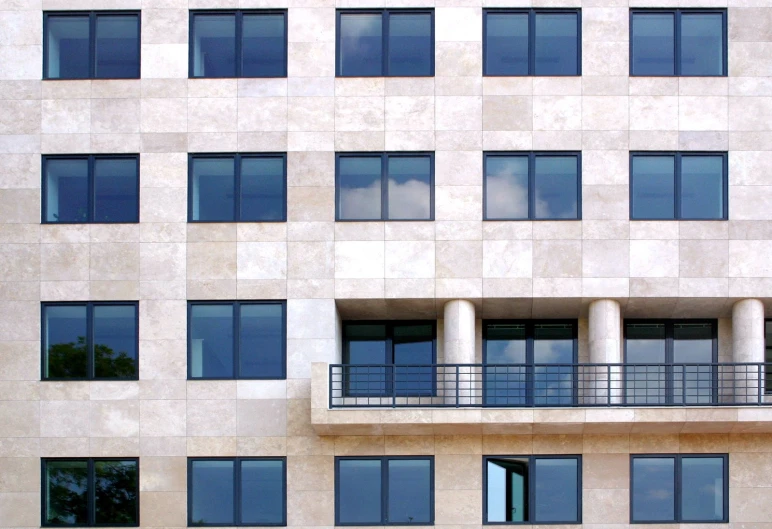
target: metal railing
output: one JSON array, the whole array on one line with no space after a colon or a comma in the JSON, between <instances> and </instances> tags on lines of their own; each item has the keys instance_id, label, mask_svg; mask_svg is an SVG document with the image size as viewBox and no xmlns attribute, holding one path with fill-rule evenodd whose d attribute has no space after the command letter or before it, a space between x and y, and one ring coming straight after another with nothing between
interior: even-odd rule
<instances>
[{"instance_id":1,"label":"metal railing","mask_svg":"<svg viewBox=\"0 0 772 529\"><path fill-rule=\"evenodd\" d=\"M583 407L616 406L739 406L772 404L772 395L765 397L766 373L772 374L772 364L756 363L666 364L574 364L444 364L398 365L392 364L350 365L330 364L329 404L331 408L346 407Z\"/></svg>"}]
</instances>

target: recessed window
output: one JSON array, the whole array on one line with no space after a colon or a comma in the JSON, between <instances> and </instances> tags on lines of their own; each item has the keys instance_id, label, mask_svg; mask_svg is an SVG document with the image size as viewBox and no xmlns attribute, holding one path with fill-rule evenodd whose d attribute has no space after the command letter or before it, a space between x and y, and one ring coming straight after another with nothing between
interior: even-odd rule
<instances>
[{"instance_id":1,"label":"recessed window","mask_svg":"<svg viewBox=\"0 0 772 529\"><path fill-rule=\"evenodd\" d=\"M190 62L189 69L191 78L232 78L287 77L287 10L240 10L238 11L210 11L206 12L190 11Z\"/></svg>"},{"instance_id":2,"label":"recessed window","mask_svg":"<svg viewBox=\"0 0 772 529\"><path fill-rule=\"evenodd\" d=\"M566 10L548 9L485 9L483 28L483 67L485 76L574 76L581 75L581 11L577 9Z\"/></svg>"},{"instance_id":3,"label":"recessed window","mask_svg":"<svg viewBox=\"0 0 772 529\"><path fill-rule=\"evenodd\" d=\"M42 223L136 223L139 219L139 155L85 155L83 156L43 156L42 163L43 177Z\"/></svg>"},{"instance_id":4,"label":"recessed window","mask_svg":"<svg viewBox=\"0 0 772 529\"><path fill-rule=\"evenodd\" d=\"M708 454L692 455L656 455L631 455L631 523L724 523L728 522L728 456Z\"/></svg>"},{"instance_id":5,"label":"recessed window","mask_svg":"<svg viewBox=\"0 0 772 529\"><path fill-rule=\"evenodd\" d=\"M189 458L188 463L188 526L286 526L286 458Z\"/></svg>"},{"instance_id":6,"label":"recessed window","mask_svg":"<svg viewBox=\"0 0 772 529\"><path fill-rule=\"evenodd\" d=\"M286 375L286 321L285 302L190 302L188 308L189 312L188 339L188 371L190 379L284 379Z\"/></svg>"},{"instance_id":7,"label":"recessed window","mask_svg":"<svg viewBox=\"0 0 772 529\"><path fill-rule=\"evenodd\" d=\"M727 9L661 9L641 10L635 9L631 11L630 33L630 76L727 76L726 60L727 54Z\"/></svg>"},{"instance_id":8,"label":"recessed window","mask_svg":"<svg viewBox=\"0 0 772 529\"><path fill-rule=\"evenodd\" d=\"M728 188L727 175L727 153L671 153L639 152L631 154L630 220L724 220L728 218L727 192Z\"/></svg>"},{"instance_id":9,"label":"recessed window","mask_svg":"<svg viewBox=\"0 0 772 529\"><path fill-rule=\"evenodd\" d=\"M484 523L489 524L521 523L574 524L581 523L581 456L486 456L484 460Z\"/></svg>"},{"instance_id":10,"label":"recessed window","mask_svg":"<svg viewBox=\"0 0 772 529\"><path fill-rule=\"evenodd\" d=\"M103 12L73 12L44 12L43 79L97 79L140 78L140 12L107 11Z\"/></svg>"},{"instance_id":11,"label":"recessed window","mask_svg":"<svg viewBox=\"0 0 772 529\"><path fill-rule=\"evenodd\" d=\"M340 77L397 76L434 76L434 9L421 10L391 9L387 10L337 10L337 48L336 75Z\"/></svg>"},{"instance_id":12,"label":"recessed window","mask_svg":"<svg viewBox=\"0 0 772 529\"><path fill-rule=\"evenodd\" d=\"M194 222L277 222L286 220L286 154L196 155L190 155L189 164L189 221Z\"/></svg>"},{"instance_id":13,"label":"recessed window","mask_svg":"<svg viewBox=\"0 0 772 529\"><path fill-rule=\"evenodd\" d=\"M128 526L135 527L139 525L139 505L138 462L137 458L94 459L90 458L72 459L48 458L42 460L42 526Z\"/></svg>"},{"instance_id":14,"label":"recessed window","mask_svg":"<svg viewBox=\"0 0 772 529\"><path fill-rule=\"evenodd\" d=\"M433 220L434 210L434 161L432 153L400 153L362 154L337 154L336 165L336 220Z\"/></svg>"},{"instance_id":15,"label":"recessed window","mask_svg":"<svg viewBox=\"0 0 772 529\"><path fill-rule=\"evenodd\" d=\"M336 525L432 525L434 521L434 457L336 457L335 503L336 507Z\"/></svg>"},{"instance_id":16,"label":"recessed window","mask_svg":"<svg viewBox=\"0 0 772 529\"><path fill-rule=\"evenodd\" d=\"M95 302L91 303L43 303L42 308L42 380L128 379L136 381L138 369L138 319L137 302Z\"/></svg>"},{"instance_id":17,"label":"recessed window","mask_svg":"<svg viewBox=\"0 0 772 529\"><path fill-rule=\"evenodd\" d=\"M581 220L581 153L533 152L484 153L484 220Z\"/></svg>"}]
</instances>

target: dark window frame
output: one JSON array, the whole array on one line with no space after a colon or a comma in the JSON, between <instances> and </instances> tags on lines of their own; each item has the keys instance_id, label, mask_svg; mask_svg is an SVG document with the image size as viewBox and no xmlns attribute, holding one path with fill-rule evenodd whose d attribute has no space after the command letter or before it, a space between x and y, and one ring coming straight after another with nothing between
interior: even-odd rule
<instances>
[{"instance_id":1,"label":"dark window frame","mask_svg":"<svg viewBox=\"0 0 772 529\"><path fill-rule=\"evenodd\" d=\"M288 185L287 180L287 152L262 152L252 153L230 152L218 152L214 153L188 153L188 190L187 207L188 223L232 223L236 222L253 223L278 223L287 222ZM282 215L281 219L269 220L241 220L241 172L242 167L241 163L244 158L248 159L259 158L282 158L283 168L283 194ZM234 220L193 220L193 188L192 184L194 159L232 159L234 170L234 197L233 202Z\"/></svg>"},{"instance_id":2,"label":"dark window frame","mask_svg":"<svg viewBox=\"0 0 772 529\"><path fill-rule=\"evenodd\" d=\"M629 156L629 220L634 221L698 221L705 222L729 220L728 151L630 151ZM684 217L680 215L681 205L681 184L682 174L681 167L682 157L697 157L704 156L722 157L723 174L722 180L723 205L721 218L700 218ZM634 176L633 169L633 161L635 157L663 157L666 156L674 156L674 217L667 218L633 217L634 192L633 181Z\"/></svg>"},{"instance_id":3,"label":"dark window frame","mask_svg":"<svg viewBox=\"0 0 772 529\"><path fill-rule=\"evenodd\" d=\"M335 456L334 465L334 492L335 526L402 526L419 525L424 526L435 525L435 469L434 454L424 456ZM340 474L339 465L342 460L358 460L381 461L381 523L361 523L341 522L339 517L340 511ZM428 522L404 523L396 523L387 521L388 511L388 463L392 460L411 460L428 461L430 477L429 492L429 508L430 518Z\"/></svg>"},{"instance_id":4,"label":"dark window frame","mask_svg":"<svg viewBox=\"0 0 772 529\"><path fill-rule=\"evenodd\" d=\"M286 380L287 376L287 302L283 300L189 300L187 304L186 362L187 366L187 380L199 381L204 380ZM239 342L241 318L241 312L240 308L245 305L280 305L282 309L282 347L281 356L282 374L278 377L244 377L239 375L240 342ZM233 359L234 375L230 377L210 377L206 376L192 377L191 346L192 339L191 335L192 329L191 320L193 307L202 305L233 306Z\"/></svg>"},{"instance_id":5,"label":"dark window frame","mask_svg":"<svg viewBox=\"0 0 772 529\"><path fill-rule=\"evenodd\" d=\"M582 73L582 8L483 8L482 57L482 76L487 77L581 77ZM540 75L535 73L535 18L536 14L577 14L577 74L560 74ZM492 74L487 72L487 16L489 14L528 14L528 73L524 75L500 74Z\"/></svg>"},{"instance_id":6,"label":"dark window frame","mask_svg":"<svg viewBox=\"0 0 772 529\"><path fill-rule=\"evenodd\" d=\"M80 302L68 301L66 302L41 302L41 336L40 343L41 357L40 376L41 381L51 381L55 382L70 381L135 381L139 379L139 301L96 301ZM136 364L135 377L113 377L107 378L94 376L94 361L93 310L95 306L133 306L135 311L135 324ZM49 377L45 375L47 363L46 352L46 343L44 337L46 326L46 307L65 306L86 307L86 319L87 331L86 344L88 351L88 361L87 368L89 376L85 378L65 378Z\"/></svg>"},{"instance_id":7,"label":"dark window frame","mask_svg":"<svg viewBox=\"0 0 772 529\"><path fill-rule=\"evenodd\" d=\"M729 466L728 453L721 454L707 453L684 454L678 453L643 453L641 454L630 454L629 471L630 478L629 495L629 524L635 524L700 523L729 523ZM695 520L682 521L680 505L682 487L680 482L681 474L681 460L687 458L723 458L723 519L718 521L714 520L703 521ZM633 480L634 460L639 459L665 459L674 458L674 520L642 520L638 521L634 519L634 495Z\"/></svg>"},{"instance_id":8,"label":"dark window frame","mask_svg":"<svg viewBox=\"0 0 772 529\"><path fill-rule=\"evenodd\" d=\"M430 222L435 220L435 156L433 151L384 151L380 152L365 151L361 152L335 152L335 222ZM387 170L389 157L405 157L410 158L422 156L428 157L430 166L429 179L429 217L425 219L420 218L402 219L388 219L388 182L389 176ZM381 157L381 217L377 219L370 219L340 218L340 158L352 158L371 157Z\"/></svg>"},{"instance_id":9,"label":"dark window frame","mask_svg":"<svg viewBox=\"0 0 772 529\"><path fill-rule=\"evenodd\" d=\"M629 77L728 77L728 23L727 8L636 8L630 8L629 15ZM723 19L722 30L722 56L723 70L721 74L715 75L690 75L681 73L681 17L682 13L693 14L721 14ZM633 18L635 14L674 14L674 74L648 75L635 74L633 70L634 65L633 60L634 49L632 36L633 24Z\"/></svg>"},{"instance_id":10,"label":"dark window frame","mask_svg":"<svg viewBox=\"0 0 772 529\"><path fill-rule=\"evenodd\" d=\"M41 224L63 225L68 224L138 224L140 220L140 154L125 154L54 154L41 156ZM95 161L100 159L113 160L135 160L137 169L136 178L136 195L137 201L136 220L128 221L94 221L95 203L95 177L94 173ZM51 221L47 220L48 199L47 164L49 160L86 160L88 165L87 180L88 194L87 198L88 208L88 215L86 220L80 222L64 221Z\"/></svg>"},{"instance_id":11,"label":"dark window frame","mask_svg":"<svg viewBox=\"0 0 772 529\"><path fill-rule=\"evenodd\" d=\"M267 457L187 457L187 510L187 527L214 527L231 526L254 527L287 527L287 456L269 456ZM241 522L241 511L240 507L242 494L241 487L241 463L247 461L280 461L282 465L283 478L282 491L284 502L281 522L268 524L254 524ZM231 461L235 464L233 468L234 492L233 502L234 506L234 523L229 524L215 523L195 523L192 519L193 499L193 463L197 461Z\"/></svg>"},{"instance_id":12,"label":"dark window frame","mask_svg":"<svg viewBox=\"0 0 772 529\"><path fill-rule=\"evenodd\" d=\"M142 59L141 55L142 35L141 31L142 27L141 10L85 10L65 11L56 10L43 12L43 59L42 63L43 69L42 80L92 80L115 79L140 79ZM137 43L138 71L136 77L96 77L96 67L96 18L100 16L128 16L129 14L137 17ZM57 17L81 17L89 15L89 76L81 78L59 77L49 77L47 74L49 62L48 49L48 18L52 16Z\"/></svg>"},{"instance_id":13,"label":"dark window frame","mask_svg":"<svg viewBox=\"0 0 772 529\"><path fill-rule=\"evenodd\" d=\"M252 79L273 78L286 78L288 74L288 12L287 8L253 9L195 9L189 10L189 23L188 78L193 79L221 79L244 78ZM196 15L235 15L235 53L236 75L232 77L195 76L194 71L194 20ZM284 64L283 75L277 76L242 76L243 56L242 52L243 16L245 15L283 15L284 21Z\"/></svg>"},{"instance_id":14,"label":"dark window frame","mask_svg":"<svg viewBox=\"0 0 772 529\"><path fill-rule=\"evenodd\" d=\"M583 471L581 454L569 454L549 455L534 454L530 455L483 455L482 479L483 495L483 506L482 521L483 525L561 525L582 524L582 477ZM535 460L540 459L552 460L557 459L569 459L577 461L577 521L546 521L502 522L488 521L488 487L487 464L490 459L505 459L507 458L528 459L531 469L528 476L528 505L535 505L535 496L536 488L532 483L536 478L536 469Z\"/></svg>"},{"instance_id":15,"label":"dark window frame","mask_svg":"<svg viewBox=\"0 0 772 529\"><path fill-rule=\"evenodd\" d=\"M139 458L135 457L43 457L41 463L41 527L137 527L141 526L140 515L140 503L141 499L140 488L141 481ZM95 478L94 463L105 461L130 461L136 464L137 487L136 492L136 524L120 524L116 523L98 524L94 522L95 512ZM58 461L87 462L87 501L89 524L52 524L46 522L46 514L48 501L46 468L47 463Z\"/></svg>"},{"instance_id":16,"label":"dark window frame","mask_svg":"<svg viewBox=\"0 0 772 529\"><path fill-rule=\"evenodd\" d=\"M538 222L549 221L582 221L582 151L483 151L483 221L507 221L511 222L524 221L534 221ZM535 218L535 161L536 157L575 157L577 166L577 213L575 218ZM489 157L518 157L528 157L528 217L522 218L488 217L487 212L487 163Z\"/></svg>"}]
</instances>

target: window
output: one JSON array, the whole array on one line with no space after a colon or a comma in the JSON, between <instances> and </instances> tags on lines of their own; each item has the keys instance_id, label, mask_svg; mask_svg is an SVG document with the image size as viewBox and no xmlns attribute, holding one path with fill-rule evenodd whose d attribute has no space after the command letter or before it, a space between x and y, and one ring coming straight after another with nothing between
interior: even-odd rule
<instances>
[{"instance_id":1,"label":"window","mask_svg":"<svg viewBox=\"0 0 772 529\"><path fill-rule=\"evenodd\" d=\"M189 156L189 221L194 222L280 222L286 220L286 154L266 154L204 155L198 154Z\"/></svg>"},{"instance_id":2,"label":"window","mask_svg":"<svg viewBox=\"0 0 772 529\"><path fill-rule=\"evenodd\" d=\"M136 302L86 302L80 303L43 303L42 308L42 380L137 379L138 351L138 306Z\"/></svg>"},{"instance_id":3,"label":"window","mask_svg":"<svg viewBox=\"0 0 772 529\"><path fill-rule=\"evenodd\" d=\"M631 13L630 76L727 76L727 24L726 9L633 9Z\"/></svg>"},{"instance_id":4,"label":"window","mask_svg":"<svg viewBox=\"0 0 772 529\"><path fill-rule=\"evenodd\" d=\"M394 9L377 10L337 10L337 45L336 76L341 77L404 76L434 76L434 13L433 9L419 10Z\"/></svg>"},{"instance_id":5,"label":"window","mask_svg":"<svg viewBox=\"0 0 772 529\"><path fill-rule=\"evenodd\" d=\"M286 526L286 458L188 458L188 526Z\"/></svg>"},{"instance_id":6,"label":"window","mask_svg":"<svg viewBox=\"0 0 772 529\"><path fill-rule=\"evenodd\" d=\"M486 456L484 460L484 498L483 503L485 524L521 523L552 523L575 524L581 523L581 456Z\"/></svg>"},{"instance_id":7,"label":"window","mask_svg":"<svg viewBox=\"0 0 772 529\"><path fill-rule=\"evenodd\" d=\"M581 11L577 9L562 10L554 9L485 9L483 25L483 68L485 76L581 76Z\"/></svg>"},{"instance_id":8,"label":"window","mask_svg":"<svg viewBox=\"0 0 772 529\"><path fill-rule=\"evenodd\" d=\"M528 321L518 322L500 320L483 322L483 357L484 369L483 386L484 404L491 406L566 406L576 402L576 370L574 365L577 361L577 325L575 321L562 321L558 320L539 322Z\"/></svg>"},{"instance_id":9,"label":"window","mask_svg":"<svg viewBox=\"0 0 772 529\"><path fill-rule=\"evenodd\" d=\"M286 315L284 302L190 302L188 306L188 375L190 379L284 379L286 375L285 349L286 337Z\"/></svg>"},{"instance_id":10,"label":"window","mask_svg":"<svg viewBox=\"0 0 772 529\"><path fill-rule=\"evenodd\" d=\"M240 10L238 11L190 11L190 59L189 70L191 78L276 77L287 77L287 10Z\"/></svg>"},{"instance_id":11,"label":"window","mask_svg":"<svg viewBox=\"0 0 772 529\"><path fill-rule=\"evenodd\" d=\"M140 12L109 11L99 12L72 12L44 12L43 79L95 79L140 78Z\"/></svg>"},{"instance_id":12,"label":"window","mask_svg":"<svg viewBox=\"0 0 772 529\"><path fill-rule=\"evenodd\" d=\"M335 499L336 525L434 525L434 457L335 457Z\"/></svg>"},{"instance_id":13,"label":"window","mask_svg":"<svg viewBox=\"0 0 772 529\"><path fill-rule=\"evenodd\" d=\"M367 154L337 154L336 165L336 220L433 220L434 210L434 159L431 153L381 153Z\"/></svg>"},{"instance_id":14,"label":"window","mask_svg":"<svg viewBox=\"0 0 772 529\"><path fill-rule=\"evenodd\" d=\"M48 458L42 460L42 526L130 526L135 527L139 525L138 458L102 458L98 459L86 458L72 459Z\"/></svg>"},{"instance_id":15,"label":"window","mask_svg":"<svg viewBox=\"0 0 772 529\"><path fill-rule=\"evenodd\" d=\"M728 456L708 454L692 455L631 455L631 523L670 523L674 522L691 523L723 523L728 522Z\"/></svg>"},{"instance_id":16,"label":"window","mask_svg":"<svg viewBox=\"0 0 772 529\"><path fill-rule=\"evenodd\" d=\"M581 153L533 152L484 153L484 220L581 220Z\"/></svg>"},{"instance_id":17,"label":"window","mask_svg":"<svg viewBox=\"0 0 772 529\"><path fill-rule=\"evenodd\" d=\"M42 162L43 178L42 223L136 223L139 219L139 155L85 155L83 156L43 156Z\"/></svg>"},{"instance_id":18,"label":"window","mask_svg":"<svg viewBox=\"0 0 772 529\"><path fill-rule=\"evenodd\" d=\"M716 397L717 375L714 365L717 361L716 321L663 321L625 321L625 388L626 402L643 405L682 404L700 404L713 403Z\"/></svg>"},{"instance_id":19,"label":"window","mask_svg":"<svg viewBox=\"0 0 772 529\"><path fill-rule=\"evenodd\" d=\"M727 153L670 153L639 152L631 154L630 220L654 220L667 219L690 220L724 220L728 218L727 194L728 190L727 173Z\"/></svg>"}]
</instances>

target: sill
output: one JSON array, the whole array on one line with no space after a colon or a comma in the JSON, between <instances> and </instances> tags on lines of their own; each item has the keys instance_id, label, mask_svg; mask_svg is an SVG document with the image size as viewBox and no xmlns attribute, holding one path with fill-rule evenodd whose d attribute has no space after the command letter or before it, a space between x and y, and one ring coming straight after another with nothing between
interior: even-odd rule
<instances>
[{"instance_id":1,"label":"sill","mask_svg":"<svg viewBox=\"0 0 772 529\"><path fill-rule=\"evenodd\" d=\"M194 220L188 219L186 223L193 224L234 224L238 223L251 224L278 224L287 222L286 218L279 220Z\"/></svg>"},{"instance_id":2,"label":"sill","mask_svg":"<svg viewBox=\"0 0 772 529\"><path fill-rule=\"evenodd\" d=\"M345 223L352 222L357 222L361 223L366 222L398 222L396 223L405 222L434 222L434 217L427 219L340 219L336 218L334 222L340 222Z\"/></svg>"},{"instance_id":3,"label":"sill","mask_svg":"<svg viewBox=\"0 0 772 529\"><path fill-rule=\"evenodd\" d=\"M139 380L139 377L129 378L51 378L47 377L45 378L41 377L40 382L52 382L56 383L63 382L135 382Z\"/></svg>"},{"instance_id":4,"label":"sill","mask_svg":"<svg viewBox=\"0 0 772 529\"><path fill-rule=\"evenodd\" d=\"M277 76L227 76L219 77L199 76L195 76L189 75L188 80L216 80L249 79L286 79L288 78L287 74Z\"/></svg>"},{"instance_id":5,"label":"sill","mask_svg":"<svg viewBox=\"0 0 772 529\"><path fill-rule=\"evenodd\" d=\"M383 74L375 75L341 75L336 73L335 78L338 79L376 79L380 78L384 79L393 78L409 79L416 78L435 78L435 73L428 74L424 75L381 75Z\"/></svg>"},{"instance_id":6,"label":"sill","mask_svg":"<svg viewBox=\"0 0 772 529\"><path fill-rule=\"evenodd\" d=\"M92 225L98 225L103 224L108 225L135 224L139 224L139 220L133 221L117 221L113 222L107 221L88 221L76 222L64 221L60 222L56 221L47 221L41 220L41 225L85 225L83 224Z\"/></svg>"}]
</instances>

